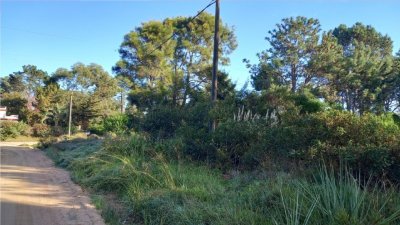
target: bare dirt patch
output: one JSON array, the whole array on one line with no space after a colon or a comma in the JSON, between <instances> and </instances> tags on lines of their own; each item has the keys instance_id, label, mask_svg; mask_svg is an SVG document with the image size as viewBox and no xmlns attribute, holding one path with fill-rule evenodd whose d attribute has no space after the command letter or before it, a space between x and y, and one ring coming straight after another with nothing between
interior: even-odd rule
<instances>
[{"instance_id":1,"label":"bare dirt patch","mask_svg":"<svg viewBox=\"0 0 400 225\"><path fill-rule=\"evenodd\" d=\"M18 146L24 143L11 144L7 143L1 143L0 189L1 225L105 225L104 221L91 203L90 200L81 188L72 182L67 171L54 167L52 161L45 156L41 151L33 148Z\"/></svg>"}]
</instances>

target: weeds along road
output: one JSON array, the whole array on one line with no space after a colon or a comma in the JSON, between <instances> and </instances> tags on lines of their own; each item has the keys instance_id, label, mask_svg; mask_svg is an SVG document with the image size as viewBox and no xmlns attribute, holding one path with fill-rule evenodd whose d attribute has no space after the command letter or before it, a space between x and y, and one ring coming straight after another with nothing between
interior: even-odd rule
<instances>
[{"instance_id":1,"label":"weeds along road","mask_svg":"<svg viewBox=\"0 0 400 225\"><path fill-rule=\"evenodd\" d=\"M26 147L18 147L16 143L1 143L0 197L1 206L1 225L103 225L104 223L101 217L90 203L90 199L86 196L82 189L71 181L68 172L54 167L53 163L39 150Z\"/></svg>"}]
</instances>

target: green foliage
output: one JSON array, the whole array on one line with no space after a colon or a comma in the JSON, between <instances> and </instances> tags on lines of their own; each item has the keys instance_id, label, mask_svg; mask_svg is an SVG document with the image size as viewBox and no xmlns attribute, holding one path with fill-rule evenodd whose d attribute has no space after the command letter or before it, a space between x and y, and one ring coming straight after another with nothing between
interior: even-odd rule
<instances>
[{"instance_id":1,"label":"green foliage","mask_svg":"<svg viewBox=\"0 0 400 225\"><path fill-rule=\"evenodd\" d=\"M162 153L168 159L175 160L179 160L183 158L185 158L185 145L182 139L183 138L170 138L168 139L163 139L159 140L154 144L154 148L156 152Z\"/></svg>"},{"instance_id":2,"label":"green foliage","mask_svg":"<svg viewBox=\"0 0 400 225\"><path fill-rule=\"evenodd\" d=\"M399 162L398 152L400 148L400 127L396 125L391 116L377 116L369 114L359 117L347 112L332 111L324 113L316 114L315 118L320 125L321 129L310 132L309 135L315 132L322 136L308 151L309 157L313 158L317 157L321 157L327 160L342 160L358 171L364 176L369 176L383 180L386 179L397 182L399 181L398 173L393 173L393 168L397 168Z\"/></svg>"},{"instance_id":3,"label":"green foliage","mask_svg":"<svg viewBox=\"0 0 400 225\"><path fill-rule=\"evenodd\" d=\"M97 209L101 212L101 215L105 222L109 225L119 225L121 224L121 220L119 217L119 216L116 211L115 207L111 206L108 202L107 198L101 195L92 195L91 198L92 202L96 208Z\"/></svg>"},{"instance_id":4,"label":"green foliage","mask_svg":"<svg viewBox=\"0 0 400 225\"><path fill-rule=\"evenodd\" d=\"M47 82L48 78L48 74L44 71L39 69L33 65L22 65L22 71L15 72L11 74L7 77L1 79L1 86L2 92L9 93L14 92L18 92L26 94L36 94L37 90Z\"/></svg>"},{"instance_id":5,"label":"green foliage","mask_svg":"<svg viewBox=\"0 0 400 225\"><path fill-rule=\"evenodd\" d=\"M365 188L361 187L359 182L348 172L342 169L337 175L333 170L329 171L325 167L317 173L315 179L316 182L313 186L306 183L300 183L300 187L306 200L316 203L316 208L313 216L319 221L324 221L324 224L344 225L349 224L394 224L400 220L400 209L398 205L398 200L395 200L397 193L390 189L383 193L373 184L367 184Z\"/></svg>"},{"instance_id":6,"label":"green foliage","mask_svg":"<svg viewBox=\"0 0 400 225\"><path fill-rule=\"evenodd\" d=\"M144 111L162 104L168 103L174 106L179 105L186 105L189 101L194 99L206 89L210 81L210 71L213 46L212 36L214 27L214 16L207 13L202 13L195 19L188 17L167 18L162 21L151 21L144 23L133 31L125 35L124 40L121 45L119 51L121 58L113 69L119 76L127 78L131 91L129 100L139 108ZM226 56L236 48L237 44L233 29L221 23L220 28L220 45L219 43L220 61L222 64L226 64L230 61ZM165 39L169 39L160 48L159 46Z\"/></svg>"},{"instance_id":7,"label":"green foliage","mask_svg":"<svg viewBox=\"0 0 400 225\"><path fill-rule=\"evenodd\" d=\"M15 138L18 136L22 135L26 136L30 134L30 130L31 128L26 124L22 122L10 121L1 121L0 124L0 135L1 141L2 141L6 140L10 138Z\"/></svg>"},{"instance_id":8,"label":"green foliage","mask_svg":"<svg viewBox=\"0 0 400 225\"><path fill-rule=\"evenodd\" d=\"M94 134L101 135L103 135L107 133L119 134L123 134L127 132L128 132L128 123L129 119L128 115L124 114L116 114L114 115L108 116L99 122L93 121L92 122L89 127L89 131Z\"/></svg>"},{"instance_id":9,"label":"green foliage","mask_svg":"<svg viewBox=\"0 0 400 225\"><path fill-rule=\"evenodd\" d=\"M304 90L299 93L292 96L295 105L300 108L300 113L314 113L322 111L324 108L324 103L318 99L311 93L307 90Z\"/></svg>"},{"instance_id":10,"label":"green foliage","mask_svg":"<svg viewBox=\"0 0 400 225\"><path fill-rule=\"evenodd\" d=\"M280 122L268 122L268 117L236 115L234 120L228 120L221 122L214 133L209 134L207 129L198 129L188 126L183 126L180 130L179 134L185 144L184 152L195 159L210 160L217 166L226 169L230 168L251 169L264 166L291 170L290 163L281 166L272 160L276 159L285 160L289 162L313 165L317 162L326 161L336 165L345 163L360 174L364 178L370 177L374 179L387 180L394 182L399 182L399 175L396 171L399 165L400 133L400 128L394 121L391 114L379 116L371 114L366 114L362 116L357 116L349 112L343 111L329 110L315 113L297 114L290 112L282 114Z\"/></svg>"},{"instance_id":11,"label":"green foliage","mask_svg":"<svg viewBox=\"0 0 400 225\"><path fill-rule=\"evenodd\" d=\"M103 123L91 123L89 127L88 126L88 130L91 134L102 135L106 134L106 131L104 127Z\"/></svg>"},{"instance_id":12,"label":"green foliage","mask_svg":"<svg viewBox=\"0 0 400 225\"><path fill-rule=\"evenodd\" d=\"M184 144L184 153L190 157L195 160L205 161L210 159L210 155L212 156L215 148L212 144L212 137L209 133L208 128L197 129L197 128L189 126L183 126L179 131L183 140Z\"/></svg>"},{"instance_id":13,"label":"green foliage","mask_svg":"<svg viewBox=\"0 0 400 225\"><path fill-rule=\"evenodd\" d=\"M160 106L156 108L149 111L145 116L142 123L142 129L147 132L148 132L155 138L164 138L173 137L178 128L181 126L183 119L182 121L184 115L182 110L177 107L164 106Z\"/></svg>"},{"instance_id":14,"label":"green foliage","mask_svg":"<svg viewBox=\"0 0 400 225\"><path fill-rule=\"evenodd\" d=\"M267 50L258 54L260 63L253 66L249 65L251 68L253 83L257 89L268 89L272 83L288 86L293 93L298 90L301 86L305 86L309 84L316 75L309 70L309 65L310 59L314 57L319 40L320 24L317 19L309 18L299 16L295 18L291 17L282 19L281 23L276 25L276 29L269 31L269 35L266 39L271 47Z\"/></svg>"},{"instance_id":15,"label":"green foliage","mask_svg":"<svg viewBox=\"0 0 400 225\"><path fill-rule=\"evenodd\" d=\"M127 128L128 119L127 115L123 114L115 114L117 115L109 116L104 119L103 123L104 129L106 132L111 132L117 134L121 134L127 132L128 126Z\"/></svg>"},{"instance_id":16,"label":"green foliage","mask_svg":"<svg viewBox=\"0 0 400 225\"><path fill-rule=\"evenodd\" d=\"M121 58L113 69L118 79L111 77L100 65L76 63L69 69L60 68L51 76L31 65L24 66L22 71L1 79L2 104L28 124L33 124L33 135L48 138L41 144L48 147L47 152L58 164L71 170L74 180L96 192L117 194L126 209L122 223L145 224L300 224L356 225L360 224L399 224L399 193L390 189L379 189L377 184L400 183L400 131L399 116L388 111L398 112L400 97L400 56L392 56L392 40L371 27L357 23L350 28L343 25L321 35L319 20L301 17L283 19L267 37L270 48L258 54L259 64L251 65L247 61L255 91L247 90L246 85L238 92L225 72L218 71L218 101L210 106L211 60L214 17L204 12L196 18L180 17L143 23L125 36L119 50ZM105 140L63 142L52 145L50 135L57 136L63 133L68 123L69 96L73 97L72 124L100 135L109 134ZM220 63L229 64L227 56L237 47L233 29L221 24ZM1 139L26 133L27 124L2 122ZM312 180L275 174L281 171L288 171L297 176L314 171L321 161L332 166L332 171L320 170ZM106 202L100 199L97 204L106 211L105 216L115 223L118 212L105 206ZM130 103L128 114L115 114L123 105L126 92ZM215 132L208 131L211 119L218 123ZM117 93L121 93L121 103L114 98ZM348 166L349 172L341 170L343 165ZM168 41L157 47L168 37ZM368 179L370 183L360 182Z\"/></svg>"},{"instance_id":17,"label":"green foliage","mask_svg":"<svg viewBox=\"0 0 400 225\"><path fill-rule=\"evenodd\" d=\"M160 153L171 147L172 143L160 142L156 143L157 151L153 149L153 143L139 135L127 137L119 137L115 139L108 139L104 142L96 141L82 141L60 142L45 150L58 164L71 170L74 180L96 192L96 205L110 213L105 217L112 221L122 221L133 224L280 224L309 224L322 225L369 224L394 225L400 223L400 194L393 188L379 189L374 182L362 186L351 174L344 170L337 173L324 167L316 172L312 180L287 176L283 174L270 177L263 175L255 176L251 173L235 174L221 174L221 171L194 164L183 159L168 161ZM109 199L105 201L101 197L105 192L115 194L122 210L112 210L114 204Z\"/></svg>"},{"instance_id":18,"label":"green foliage","mask_svg":"<svg viewBox=\"0 0 400 225\"><path fill-rule=\"evenodd\" d=\"M38 137L45 137L49 136L51 132L51 128L47 125L45 124L41 124L37 123L39 124L35 124L32 126L32 130L33 136Z\"/></svg>"},{"instance_id":19,"label":"green foliage","mask_svg":"<svg viewBox=\"0 0 400 225\"><path fill-rule=\"evenodd\" d=\"M52 126L51 129L51 136L58 137L67 133L66 129L62 127L58 126ZM76 133L76 131L73 126L70 133Z\"/></svg>"},{"instance_id":20,"label":"green foliage","mask_svg":"<svg viewBox=\"0 0 400 225\"><path fill-rule=\"evenodd\" d=\"M340 57L340 70L335 70L336 76L325 76L334 85L331 85L335 91L337 96L337 102L341 102L343 106L348 110L362 114L366 112L375 112L380 113L390 111L390 105L396 101L393 95L396 89L393 85L397 76L394 65L394 58L392 55L393 42L389 37L378 32L371 26L357 23L350 27L340 25L332 31L332 35L337 39L343 50Z\"/></svg>"},{"instance_id":21,"label":"green foliage","mask_svg":"<svg viewBox=\"0 0 400 225\"><path fill-rule=\"evenodd\" d=\"M263 137L263 132L264 128L262 123L266 121L260 120L248 121L230 121L220 124L213 135L213 144L216 148L216 152L212 152L215 156L216 162L222 166L227 167L235 167L239 165L250 165L254 163L251 159L253 157L257 157L254 155L248 155L249 151L255 148L262 139Z\"/></svg>"},{"instance_id":22,"label":"green foliage","mask_svg":"<svg viewBox=\"0 0 400 225\"><path fill-rule=\"evenodd\" d=\"M127 156L131 156L138 155L138 154L142 157L144 157L147 152L145 151L148 147L148 143L147 138L141 135L136 134L132 134L128 136L123 136L117 137L113 139L106 139L104 146L104 150L112 154Z\"/></svg>"},{"instance_id":23,"label":"green foliage","mask_svg":"<svg viewBox=\"0 0 400 225\"><path fill-rule=\"evenodd\" d=\"M8 93L3 93L1 97L1 106L3 106L7 107L7 113L13 115L18 115L20 120L21 120L27 123L30 123L29 119L30 113L28 109L27 108L28 101L24 95L18 92L12 92Z\"/></svg>"},{"instance_id":24,"label":"green foliage","mask_svg":"<svg viewBox=\"0 0 400 225\"><path fill-rule=\"evenodd\" d=\"M290 88L293 93L305 87L310 88L315 95L324 99L326 103L337 105L350 111L362 114L366 112L382 113L391 111L398 107L399 79L399 58L392 54L393 43L389 36L380 33L371 26L357 23L350 27L341 25L330 31L323 33L320 40L320 26L318 20L304 17L286 18L272 30L267 38L271 48L258 54L259 63L252 65L248 60L244 60L250 70L253 85L256 90L269 90L275 85Z\"/></svg>"},{"instance_id":25,"label":"green foliage","mask_svg":"<svg viewBox=\"0 0 400 225\"><path fill-rule=\"evenodd\" d=\"M72 95L72 116L74 125L80 125L83 129L87 129L89 125L89 121L99 118L108 116L113 114L119 110L118 103L113 98L119 90L117 80L108 74L100 65L94 64L85 65L81 63L77 63L72 66L70 70L64 68L60 68L51 76L51 82L42 90L43 94L38 96L40 101L39 101L42 111L48 115L49 123L57 123L61 122L66 127L68 119L69 100ZM57 106L53 102L62 104Z\"/></svg>"}]
</instances>

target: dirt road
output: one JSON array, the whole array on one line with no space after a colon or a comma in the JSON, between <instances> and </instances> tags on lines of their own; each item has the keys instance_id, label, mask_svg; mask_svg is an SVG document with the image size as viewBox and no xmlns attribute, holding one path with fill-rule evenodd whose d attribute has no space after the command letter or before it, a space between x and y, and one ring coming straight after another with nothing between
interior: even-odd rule
<instances>
[{"instance_id":1,"label":"dirt road","mask_svg":"<svg viewBox=\"0 0 400 225\"><path fill-rule=\"evenodd\" d=\"M3 145L17 145L14 143L1 143L0 198L1 206L1 225L104 225L103 220L94 207L90 204L90 200L82 190L82 189L71 181L68 172L54 167L52 161L49 159L39 150L26 147L8 146Z\"/></svg>"}]
</instances>

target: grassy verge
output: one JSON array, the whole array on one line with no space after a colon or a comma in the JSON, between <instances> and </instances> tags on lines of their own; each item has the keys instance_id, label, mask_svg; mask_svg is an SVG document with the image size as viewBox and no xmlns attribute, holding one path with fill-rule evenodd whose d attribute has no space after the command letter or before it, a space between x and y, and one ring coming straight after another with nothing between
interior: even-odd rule
<instances>
[{"instance_id":1,"label":"grassy verge","mask_svg":"<svg viewBox=\"0 0 400 225\"><path fill-rule=\"evenodd\" d=\"M44 150L58 165L70 170L73 180L93 192L93 202L102 212L103 216L108 224L280 224L291 225L312 224L343 225L352 224L391 225L400 224L400 193L393 188L379 189L370 183L367 188L361 188L357 180L347 173L333 174L323 167L314 177L309 179L296 177L285 174L278 174L272 177L263 172L243 173L232 172L225 174L218 170L183 159L167 159L163 153L176 151L172 145L160 146L160 143L151 143L141 136L134 135L129 137L121 137L111 140L80 140L56 143Z\"/></svg>"},{"instance_id":2,"label":"grassy verge","mask_svg":"<svg viewBox=\"0 0 400 225\"><path fill-rule=\"evenodd\" d=\"M25 136L18 136L14 138L10 138L6 140L3 141L5 142L37 142L41 139L37 137Z\"/></svg>"}]
</instances>

